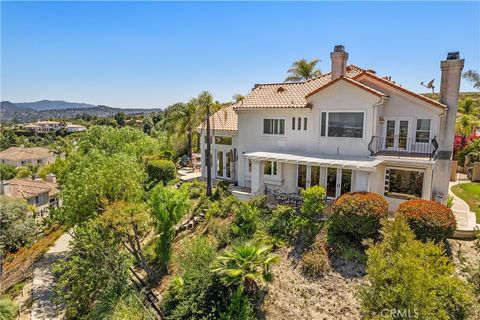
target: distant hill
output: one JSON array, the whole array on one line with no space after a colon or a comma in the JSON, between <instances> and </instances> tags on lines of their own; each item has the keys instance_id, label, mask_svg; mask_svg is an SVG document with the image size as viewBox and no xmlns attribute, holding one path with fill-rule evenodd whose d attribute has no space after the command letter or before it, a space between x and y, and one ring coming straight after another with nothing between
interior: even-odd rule
<instances>
[{"instance_id":1,"label":"distant hill","mask_svg":"<svg viewBox=\"0 0 480 320\"><path fill-rule=\"evenodd\" d=\"M73 105L71 108L58 108L54 109L38 110L33 109L33 107L41 108L46 105L45 99L44 101L29 103L22 103L18 104L7 101L2 101L0 111L0 122L9 122L15 119L16 121L21 123L42 120L46 120L52 118L74 118L79 115L86 114L97 117L107 117L112 116L119 112L123 112L126 114L144 114L161 111L163 109L153 109L130 108L126 109L109 107L100 105L98 106L82 103L73 103L61 101L54 101L59 103L51 105L54 106L62 106ZM34 106L38 103L42 104Z\"/></svg>"},{"instance_id":2,"label":"distant hill","mask_svg":"<svg viewBox=\"0 0 480 320\"><path fill-rule=\"evenodd\" d=\"M459 100L462 100L468 97L473 99L476 100L480 100L480 92L460 92L459 96ZM422 93L422 95L423 95L434 100L439 101L439 95L437 92L436 94L430 93Z\"/></svg>"},{"instance_id":3,"label":"distant hill","mask_svg":"<svg viewBox=\"0 0 480 320\"><path fill-rule=\"evenodd\" d=\"M17 106L22 108L23 107L34 110L39 111L43 110L66 109L82 109L95 107L95 105L84 103L68 102L60 100L43 100L35 102L25 102L13 103Z\"/></svg>"}]
</instances>

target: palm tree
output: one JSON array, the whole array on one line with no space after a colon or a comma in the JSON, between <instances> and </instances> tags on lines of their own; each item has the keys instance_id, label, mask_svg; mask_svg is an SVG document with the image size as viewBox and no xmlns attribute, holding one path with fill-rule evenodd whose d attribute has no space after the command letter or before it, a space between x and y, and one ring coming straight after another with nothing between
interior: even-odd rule
<instances>
[{"instance_id":1,"label":"palm tree","mask_svg":"<svg viewBox=\"0 0 480 320\"><path fill-rule=\"evenodd\" d=\"M480 89L480 73L474 70L469 70L463 73L463 78L466 79L471 82L474 88L479 89Z\"/></svg>"},{"instance_id":2,"label":"palm tree","mask_svg":"<svg viewBox=\"0 0 480 320\"><path fill-rule=\"evenodd\" d=\"M467 98L460 102L458 110L461 115L457 118L456 125L456 129L458 133L461 137L461 149L463 149L466 143L466 137L471 135L475 127L480 126L480 121L478 116L480 113L480 109L478 105L472 98Z\"/></svg>"},{"instance_id":3,"label":"palm tree","mask_svg":"<svg viewBox=\"0 0 480 320\"><path fill-rule=\"evenodd\" d=\"M35 180L36 176L37 177L40 167L40 165L36 164L28 163L26 167L26 168L28 171L32 180Z\"/></svg>"},{"instance_id":4,"label":"palm tree","mask_svg":"<svg viewBox=\"0 0 480 320\"><path fill-rule=\"evenodd\" d=\"M293 63L291 68L286 73L290 74L285 80L285 82L291 82L307 80L321 75L322 74L320 70L315 68L317 64L320 60L315 58L310 61L303 59L298 60Z\"/></svg>"},{"instance_id":5,"label":"palm tree","mask_svg":"<svg viewBox=\"0 0 480 320\"><path fill-rule=\"evenodd\" d=\"M270 265L280 262L279 257L270 253L272 247L246 243L238 245L218 256L215 260L212 266L212 271L220 275L225 280L227 284L237 284L243 286L247 291L252 293L256 291L257 283L265 283L270 282L272 277L269 271Z\"/></svg>"}]
</instances>

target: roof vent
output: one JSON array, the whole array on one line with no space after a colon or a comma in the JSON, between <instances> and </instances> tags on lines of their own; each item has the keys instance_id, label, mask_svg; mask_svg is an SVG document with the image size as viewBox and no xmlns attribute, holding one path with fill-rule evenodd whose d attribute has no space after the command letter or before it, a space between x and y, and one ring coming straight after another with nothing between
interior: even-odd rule
<instances>
[{"instance_id":1,"label":"roof vent","mask_svg":"<svg viewBox=\"0 0 480 320\"><path fill-rule=\"evenodd\" d=\"M282 87L278 87L277 89L277 93L280 93L285 91L286 90Z\"/></svg>"},{"instance_id":2,"label":"roof vent","mask_svg":"<svg viewBox=\"0 0 480 320\"><path fill-rule=\"evenodd\" d=\"M336 45L334 48L334 52L345 52L345 47L342 45Z\"/></svg>"},{"instance_id":3,"label":"roof vent","mask_svg":"<svg viewBox=\"0 0 480 320\"><path fill-rule=\"evenodd\" d=\"M461 57L460 56L458 51L454 52L449 52L447 55L447 60L457 60Z\"/></svg>"}]
</instances>

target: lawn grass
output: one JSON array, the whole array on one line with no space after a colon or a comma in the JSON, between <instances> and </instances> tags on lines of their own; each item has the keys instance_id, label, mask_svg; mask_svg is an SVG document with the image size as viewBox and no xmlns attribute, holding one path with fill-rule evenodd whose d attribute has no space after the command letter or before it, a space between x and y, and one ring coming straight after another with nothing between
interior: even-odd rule
<instances>
[{"instance_id":1,"label":"lawn grass","mask_svg":"<svg viewBox=\"0 0 480 320\"><path fill-rule=\"evenodd\" d=\"M452 187L452 192L459 197L465 201L470 206L470 210L476 214L476 222L480 224L480 183L462 183L464 184L459 184Z\"/></svg>"}]
</instances>

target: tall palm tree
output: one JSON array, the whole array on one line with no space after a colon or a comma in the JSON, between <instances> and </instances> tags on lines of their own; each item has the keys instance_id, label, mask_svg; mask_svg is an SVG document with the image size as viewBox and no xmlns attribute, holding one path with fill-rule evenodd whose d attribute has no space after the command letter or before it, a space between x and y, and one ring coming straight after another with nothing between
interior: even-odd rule
<instances>
[{"instance_id":1,"label":"tall palm tree","mask_svg":"<svg viewBox=\"0 0 480 320\"><path fill-rule=\"evenodd\" d=\"M466 137L471 135L476 126L480 126L480 122L479 118L480 112L480 108L477 102L470 98L466 98L464 101L460 101L458 110L460 115L457 119L456 124L456 128L457 132L461 137L461 148L463 149L466 143Z\"/></svg>"},{"instance_id":2,"label":"tall palm tree","mask_svg":"<svg viewBox=\"0 0 480 320\"><path fill-rule=\"evenodd\" d=\"M266 283L271 281L271 274L269 270L270 265L280 262L279 256L270 253L272 247L246 243L238 245L218 256L215 260L212 266L212 271L220 275L225 280L227 284L237 284L242 286L249 292L255 292L258 283Z\"/></svg>"},{"instance_id":3,"label":"tall palm tree","mask_svg":"<svg viewBox=\"0 0 480 320\"><path fill-rule=\"evenodd\" d=\"M473 87L480 90L480 73L477 71L473 70L469 70L463 73L463 78L466 79L472 83Z\"/></svg>"},{"instance_id":4,"label":"tall palm tree","mask_svg":"<svg viewBox=\"0 0 480 320\"><path fill-rule=\"evenodd\" d=\"M285 82L290 82L307 80L322 74L320 70L315 66L321 61L315 58L309 61L305 60L307 59L302 59L298 60L293 63L291 68L286 73L290 74L285 80Z\"/></svg>"}]
</instances>

